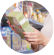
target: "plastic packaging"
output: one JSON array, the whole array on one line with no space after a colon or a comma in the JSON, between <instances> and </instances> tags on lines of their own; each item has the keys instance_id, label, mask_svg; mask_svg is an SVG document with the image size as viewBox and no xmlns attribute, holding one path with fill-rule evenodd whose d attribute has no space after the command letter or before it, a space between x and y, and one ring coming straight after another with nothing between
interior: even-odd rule
<instances>
[{"instance_id":1,"label":"plastic packaging","mask_svg":"<svg viewBox=\"0 0 54 55\"><path fill-rule=\"evenodd\" d=\"M7 27L2 27L1 29L1 33L3 38L7 45L11 48L11 28Z\"/></svg>"},{"instance_id":2,"label":"plastic packaging","mask_svg":"<svg viewBox=\"0 0 54 55\"><path fill-rule=\"evenodd\" d=\"M37 17L38 19L37 20L38 22L43 23L43 17L41 11L37 9L36 11L37 13Z\"/></svg>"},{"instance_id":3,"label":"plastic packaging","mask_svg":"<svg viewBox=\"0 0 54 55\"><path fill-rule=\"evenodd\" d=\"M18 7L23 14L23 2L21 1L19 2L18 3Z\"/></svg>"},{"instance_id":4,"label":"plastic packaging","mask_svg":"<svg viewBox=\"0 0 54 55\"><path fill-rule=\"evenodd\" d=\"M12 40L13 44L12 42L12 48L16 51L20 52L21 46L21 40L20 36L13 31L12 32Z\"/></svg>"}]
</instances>

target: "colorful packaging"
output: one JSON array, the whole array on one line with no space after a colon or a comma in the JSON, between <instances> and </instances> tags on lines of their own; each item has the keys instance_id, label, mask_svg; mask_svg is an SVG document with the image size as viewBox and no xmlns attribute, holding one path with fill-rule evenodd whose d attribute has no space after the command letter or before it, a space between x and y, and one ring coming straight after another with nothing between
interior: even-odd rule
<instances>
[{"instance_id":1,"label":"colorful packaging","mask_svg":"<svg viewBox=\"0 0 54 55\"><path fill-rule=\"evenodd\" d=\"M37 21L37 15L35 11L34 14L34 20Z\"/></svg>"},{"instance_id":2,"label":"colorful packaging","mask_svg":"<svg viewBox=\"0 0 54 55\"><path fill-rule=\"evenodd\" d=\"M10 7L6 10L9 12L11 12L11 7Z\"/></svg>"},{"instance_id":3,"label":"colorful packaging","mask_svg":"<svg viewBox=\"0 0 54 55\"><path fill-rule=\"evenodd\" d=\"M2 37L2 51L7 51L7 38L6 37Z\"/></svg>"},{"instance_id":4,"label":"colorful packaging","mask_svg":"<svg viewBox=\"0 0 54 55\"><path fill-rule=\"evenodd\" d=\"M37 13L37 17L38 19L37 20L38 22L43 23L43 17L41 11L37 9L36 11Z\"/></svg>"},{"instance_id":5,"label":"colorful packaging","mask_svg":"<svg viewBox=\"0 0 54 55\"><path fill-rule=\"evenodd\" d=\"M26 40L23 40L22 38L22 51L26 51L27 49L27 45L26 47L27 43L26 45Z\"/></svg>"},{"instance_id":6,"label":"colorful packaging","mask_svg":"<svg viewBox=\"0 0 54 55\"><path fill-rule=\"evenodd\" d=\"M6 34L7 40L7 44L11 49L11 28L6 27Z\"/></svg>"},{"instance_id":7,"label":"colorful packaging","mask_svg":"<svg viewBox=\"0 0 54 55\"><path fill-rule=\"evenodd\" d=\"M27 50L31 50L31 44L27 42Z\"/></svg>"},{"instance_id":8,"label":"colorful packaging","mask_svg":"<svg viewBox=\"0 0 54 55\"><path fill-rule=\"evenodd\" d=\"M24 16L22 13L23 12L18 12L14 11L10 13L7 15L7 17L11 23L14 27L17 32L20 36L22 38L24 38L24 36L23 32L33 32L34 30L33 29L26 18ZM20 24L21 27L19 27Z\"/></svg>"},{"instance_id":9,"label":"colorful packaging","mask_svg":"<svg viewBox=\"0 0 54 55\"><path fill-rule=\"evenodd\" d=\"M2 37L5 37L6 35L6 31L5 27L2 27L1 30Z\"/></svg>"},{"instance_id":10,"label":"colorful packaging","mask_svg":"<svg viewBox=\"0 0 54 55\"><path fill-rule=\"evenodd\" d=\"M1 27L1 33L4 40L10 48L11 46L11 28L7 27L3 27L2 29Z\"/></svg>"},{"instance_id":11,"label":"colorful packaging","mask_svg":"<svg viewBox=\"0 0 54 55\"><path fill-rule=\"evenodd\" d=\"M31 44L29 44L26 40L22 39L22 51L32 50L31 49Z\"/></svg>"},{"instance_id":12,"label":"colorful packaging","mask_svg":"<svg viewBox=\"0 0 54 55\"><path fill-rule=\"evenodd\" d=\"M21 40L20 36L13 31L12 34L12 42L13 42L12 46L14 50L19 52L21 48Z\"/></svg>"},{"instance_id":13,"label":"colorful packaging","mask_svg":"<svg viewBox=\"0 0 54 55\"><path fill-rule=\"evenodd\" d=\"M23 2L21 0L19 3L18 1L18 6L21 12L23 13Z\"/></svg>"}]
</instances>

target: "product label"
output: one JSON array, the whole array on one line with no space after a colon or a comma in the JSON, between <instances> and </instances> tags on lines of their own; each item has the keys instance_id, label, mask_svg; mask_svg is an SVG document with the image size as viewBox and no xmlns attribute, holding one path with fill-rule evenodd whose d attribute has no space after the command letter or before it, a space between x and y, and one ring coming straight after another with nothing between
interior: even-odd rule
<instances>
[{"instance_id":1,"label":"product label","mask_svg":"<svg viewBox=\"0 0 54 55\"><path fill-rule=\"evenodd\" d=\"M7 17L11 23L14 27L17 32L20 36L22 38L24 38L24 36L23 32L33 32L34 31L28 21L24 16L22 13L23 12L18 12L15 11L11 12L11 13L7 15Z\"/></svg>"}]
</instances>

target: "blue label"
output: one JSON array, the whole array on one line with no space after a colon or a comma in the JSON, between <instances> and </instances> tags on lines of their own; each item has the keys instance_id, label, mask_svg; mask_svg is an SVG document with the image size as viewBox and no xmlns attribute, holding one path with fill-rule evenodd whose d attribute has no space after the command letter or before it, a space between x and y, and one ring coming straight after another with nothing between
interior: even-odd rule
<instances>
[{"instance_id":1,"label":"blue label","mask_svg":"<svg viewBox=\"0 0 54 55\"><path fill-rule=\"evenodd\" d=\"M5 28L1 28L1 33L3 38L6 34L6 32Z\"/></svg>"}]
</instances>

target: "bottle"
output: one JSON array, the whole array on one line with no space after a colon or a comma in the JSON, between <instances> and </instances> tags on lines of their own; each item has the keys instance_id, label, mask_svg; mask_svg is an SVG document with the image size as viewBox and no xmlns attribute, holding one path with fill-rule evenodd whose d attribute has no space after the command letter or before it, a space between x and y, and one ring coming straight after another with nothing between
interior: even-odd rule
<instances>
[{"instance_id":1,"label":"bottle","mask_svg":"<svg viewBox=\"0 0 54 55\"><path fill-rule=\"evenodd\" d=\"M37 15L35 11L34 14L34 20L37 21Z\"/></svg>"},{"instance_id":2,"label":"bottle","mask_svg":"<svg viewBox=\"0 0 54 55\"><path fill-rule=\"evenodd\" d=\"M33 21L34 19L34 13L32 13L31 18Z\"/></svg>"},{"instance_id":3,"label":"bottle","mask_svg":"<svg viewBox=\"0 0 54 55\"><path fill-rule=\"evenodd\" d=\"M14 7L16 7L16 3L15 2Z\"/></svg>"},{"instance_id":4,"label":"bottle","mask_svg":"<svg viewBox=\"0 0 54 55\"><path fill-rule=\"evenodd\" d=\"M41 11L37 9L36 11L37 13L37 20L38 22L43 23L43 17Z\"/></svg>"}]
</instances>

